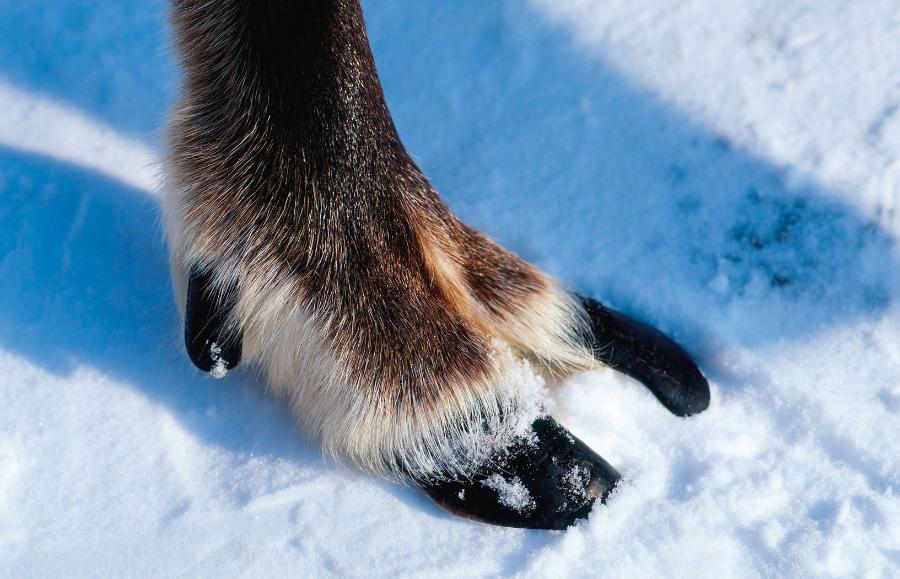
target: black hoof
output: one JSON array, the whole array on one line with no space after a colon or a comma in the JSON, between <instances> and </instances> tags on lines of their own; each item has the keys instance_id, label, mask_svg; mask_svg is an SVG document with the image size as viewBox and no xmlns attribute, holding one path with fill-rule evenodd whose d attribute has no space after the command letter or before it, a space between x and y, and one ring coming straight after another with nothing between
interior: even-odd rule
<instances>
[{"instance_id":1,"label":"black hoof","mask_svg":"<svg viewBox=\"0 0 900 579\"><path fill-rule=\"evenodd\" d=\"M494 457L471 478L464 480L442 481L421 485L422 490L441 507L457 515L486 523L510 527L563 530L578 520L587 517L597 499L603 502L621 477L612 466L550 417L535 420L532 426L533 432Z\"/></svg>"},{"instance_id":2,"label":"black hoof","mask_svg":"<svg viewBox=\"0 0 900 579\"><path fill-rule=\"evenodd\" d=\"M660 401L665 407L678 416L690 416L706 409L710 401L709 384L685 350L671 339L652 327L618 312L606 308L595 300L579 296L590 318L593 337L591 344L595 357L612 368L632 377L643 383Z\"/></svg>"},{"instance_id":3,"label":"black hoof","mask_svg":"<svg viewBox=\"0 0 900 579\"><path fill-rule=\"evenodd\" d=\"M192 270L190 276L187 295L185 315L185 343L190 358L196 367L218 378L224 377L227 371L237 366L241 359L242 351L241 337L232 335L227 332L229 309L235 301L236 287L230 287L222 296L214 295L212 288L212 276L207 272Z\"/></svg>"}]
</instances>

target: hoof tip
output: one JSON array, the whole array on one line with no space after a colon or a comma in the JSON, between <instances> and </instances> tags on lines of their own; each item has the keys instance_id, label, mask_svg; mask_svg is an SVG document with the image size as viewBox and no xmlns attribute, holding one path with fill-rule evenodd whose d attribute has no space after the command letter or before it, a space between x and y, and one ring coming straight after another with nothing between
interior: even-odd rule
<instances>
[{"instance_id":1,"label":"hoof tip","mask_svg":"<svg viewBox=\"0 0 900 579\"><path fill-rule=\"evenodd\" d=\"M516 442L487 463L474 475L464 480L437 481L421 485L422 490L441 507L457 515L490 524L512 527L553 530L564 530L589 515L596 501L604 502L621 477L612 466L550 417L537 419L532 426L533 435Z\"/></svg>"}]
</instances>

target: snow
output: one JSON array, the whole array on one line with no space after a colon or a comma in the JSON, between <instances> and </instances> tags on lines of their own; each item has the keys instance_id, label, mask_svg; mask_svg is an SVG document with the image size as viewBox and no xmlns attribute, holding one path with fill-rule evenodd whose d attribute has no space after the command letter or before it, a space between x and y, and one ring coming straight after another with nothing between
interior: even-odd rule
<instances>
[{"instance_id":1,"label":"snow","mask_svg":"<svg viewBox=\"0 0 900 579\"><path fill-rule=\"evenodd\" d=\"M211 376L217 379L222 379L226 377L228 373L228 369L226 365L226 362L221 356L222 351L220 346L215 342L213 342L210 347L210 354L213 364L209 372Z\"/></svg>"},{"instance_id":2,"label":"snow","mask_svg":"<svg viewBox=\"0 0 900 579\"><path fill-rule=\"evenodd\" d=\"M563 491L570 497L577 499L584 499L590 482L590 474L588 468L579 464L575 464L570 469L563 479Z\"/></svg>"},{"instance_id":3,"label":"snow","mask_svg":"<svg viewBox=\"0 0 900 579\"><path fill-rule=\"evenodd\" d=\"M520 478L515 476L508 479L498 474L493 474L485 479L482 484L486 487L496 491L499 495L499 499L500 503L522 514L527 514L534 510L536 503L528 490Z\"/></svg>"},{"instance_id":4,"label":"snow","mask_svg":"<svg viewBox=\"0 0 900 579\"><path fill-rule=\"evenodd\" d=\"M443 513L415 492L328 462L294 425L283 405L269 398L255 372L236 368L221 382L194 370L183 351L153 190L160 147L158 128L177 87L162 0L86 1L37 0L7 5L0 15L0 303L0 576L439 576L620 577L897 576L900 561L900 321L897 237L900 232L900 9L890 0L779 2L759 0L546 0L365 2L372 41L391 108L405 142L459 215L571 285L663 328L695 353L713 385L712 408L694 419L676 420L637 384L608 370L573 376L553 388L553 414L626 476L626 482L585 522L564 534L488 527Z\"/></svg>"}]
</instances>

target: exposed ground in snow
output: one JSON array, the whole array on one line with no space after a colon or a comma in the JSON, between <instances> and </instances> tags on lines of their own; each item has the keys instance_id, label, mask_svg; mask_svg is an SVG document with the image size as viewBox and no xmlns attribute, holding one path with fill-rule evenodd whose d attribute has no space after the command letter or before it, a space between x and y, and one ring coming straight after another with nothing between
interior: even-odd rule
<instances>
[{"instance_id":1,"label":"exposed ground in snow","mask_svg":"<svg viewBox=\"0 0 900 579\"><path fill-rule=\"evenodd\" d=\"M159 0L106 2L34 0L0 4L0 435L0 576L537 576L897 576L900 564L900 257L895 246L900 229L900 10L892 0L765 1L557 0L365 2L371 35L391 107L408 146L459 214L573 286L667 329L696 354L715 388L712 409L691 421L674 419L635 383L607 371L572 377L555 390L556 415L624 474L629 481L583 525L564 534L491 528L446 515L414 492L328 463L298 434L283 406L263 395L258 378L244 368L219 381L194 371L181 349L153 189L158 127L177 86Z\"/></svg>"}]
</instances>

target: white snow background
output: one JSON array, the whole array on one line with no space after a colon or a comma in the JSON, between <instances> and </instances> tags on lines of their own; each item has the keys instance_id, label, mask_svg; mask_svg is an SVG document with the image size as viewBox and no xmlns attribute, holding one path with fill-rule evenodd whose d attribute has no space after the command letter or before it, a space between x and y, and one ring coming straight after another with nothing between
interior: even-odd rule
<instances>
[{"instance_id":1,"label":"white snow background","mask_svg":"<svg viewBox=\"0 0 900 579\"><path fill-rule=\"evenodd\" d=\"M252 371L238 370L220 382L194 371L183 351L158 220L155 163L161 147L158 131L178 86L162 0L0 2L0 577L460 576L611 577L900 576L900 257L900 8L894 0L682 0L469 0L365 1L369 30L390 106L406 144L460 216L579 290L659 326L694 352L713 385L712 407L688 421L672 417L640 385L609 371L573 376L555 389L556 416L622 472L628 481L580 527L561 533L494 528L446 515L416 492L325 461Z\"/></svg>"}]
</instances>

